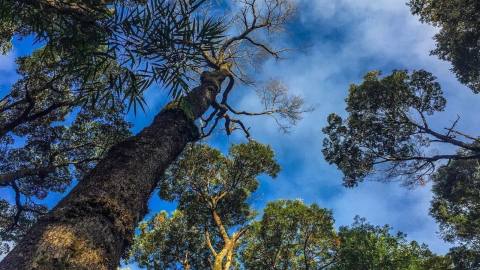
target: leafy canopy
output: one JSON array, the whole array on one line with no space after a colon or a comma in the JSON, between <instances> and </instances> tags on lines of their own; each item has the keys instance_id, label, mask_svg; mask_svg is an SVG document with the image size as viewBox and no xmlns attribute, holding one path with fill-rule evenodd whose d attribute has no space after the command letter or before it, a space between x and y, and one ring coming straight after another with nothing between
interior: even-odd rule
<instances>
[{"instance_id":1,"label":"leafy canopy","mask_svg":"<svg viewBox=\"0 0 480 270\"><path fill-rule=\"evenodd\" d=\"M468 246L480 253L480 161L478 160L454 160L443 166L436 172L433 178L433 190L434 196L431 205L430 213L437 221L440 225L443 238L450 242L459 242Z\"/></svg>"},{"instance_id":2,"label":"leafy canopy","mask_svg":"<svg viewBox=\"0 0 480 270\"><path fill-rule=\"evenodd\" d=\"M441 167L435 174L433 178L433 186L432 190L434 195L431 204L430 213L440 225L441 233L444 240L461 245L451 249L447 255L456 269L476 269L480 268L480 233L479 229L480 221L479 217L480 213L480 203L479 198L480 182L479 180L480 164L478 159L474 160L454 160Z\"/></svg>"},{"instance_id":3,"label":"leafy canopy","mask_svg":"<svg viewBox=\"0 0 480 270\"><path fill-rule=\"evenodd\" d=\"M455 247L450 250L447 256L451 261L453 265L452 269L456 270L471 269L480 269L480 256L478 250L473 250L468 248L464 246L458 246L460 247Z\"/></svg>"},{"instance_id":4,"label":"leafy canopy","mask_svg":"<svg viewBox=\"0 0 480 270\"><path fill-rule=\"evenodd\" d=\"M280 200L267 204L261 220L253 222L250 229L247 234L246 242L241 253L241 260L246 269L322 269L331 264L334 260L335 249L339 243L333 225L333 219L331 211L321 208L316 203L309 206L299 201Z\"/></svg>"},{"instance_id":5,"label":"leafy canopy","mask_svg":"<svg viewBox=\"0 0 480 270\"><path fill-rule=\"evenodd\" d=\"M448 260L436 256L431 253L425 245L419 245L416 241L408 242L406 239L406 235L400 232L396 234L391 234L391 229L388 225L382 226L374 226L368 223L363 219L356 217L353 225L349 227L342 227L339 229L338 236L340 240L340 246L337 253L335 263L331 269L337 270L364 269L378 270L383 269L401 270L408 269L414 270L441 269L448 269L449 264Z\"/></svg>"},{"instance_id":6,"label":"leafy canopy","mask_svg":"<svg viewBox=\"0 0 480 270\"><path fill-rule=\"evenodd\" d=\"M94 74L103 73L108 77L109 87L98 87L91 89L96 94L89 96L95 98L107 96L112 97L114 93L121 93L121 98L128 98L136 104L142 100L141 96L146 84L144 79L123 65L119 69L118 59L115 47L111 44L111 39L121 34L117 29L121 22L117 20L116 10L121 8L125 5L137 5L144 1L85 0L73 2L69 1L55 1L41 0L37 1L0 1L0 47L5 54L11 47L12 39L32 35L36 43L43 46L37 54L36 61L47 61L51 64L55 63L62 72L56 77L69 76L75 76L75 80L81 84L91 81ZM113 68L118 70L113 73L105 70ZM92 94L87 92L83 94Z\"/></svg>"},{"instance_id":7,"label":"leafy canopy","mask_svg":"<svg viewBox=\"0 0 480 270\"><path fill-rule=\"evenodd\" d=\"M274 155L270 147L251 141L249 143L232 146L227 157L217 150L202 144L191 145L169 169L166 175L159 181L160 198L178 203L178 209L169 217L164 211L140 226L142 232L136 237L132 252L132 257L142 265L150 269L212 269L227 270L236 265L236 250L243 241L243 236L249 228L249 224L254 216L254 212L247 201L259 185L258 175L265 174L275 177L280 168L274 159Z\"/></svg>"},{"instance_id":8,"label":"leafy canopy","mask_svg":"<svg viewBox=\"0 0 480 270\"><path fill-rule=\"evenodd\" d=\"M431 52L443 60L450 61L453 65L452 70L457 76L459 81L471 88L476 93L480 92L480 30L480 22L478 19L480 16L480 3L476 0L410 0L409 5L413 14L419 15L422 22L429 23L441 29L435 36L435 40L438 46Z\"/></svg>"},{"instance_id":9,"label":"leafy canopy","mask_svg":"<svg viewBox=\"0 0 480 270\"><path fill-rule=\"evenodd\" d=\"M143 223L139 226L140 232L135 238L134 244L131 249L131 256L139 266L149 269L208 269L210 265L209 260L209 251L205 244L204 233L196 226L180 211L175 211L170 217L166 212L162 212L156 215L150 220Z\"/></svg>"},{"instance_id":10,"label":"leafy canopy","mask_svg":"<svg viewBox=\"0 0 480 270\"><path fill-rule=\"evenodd\" d=\"M198 220L210 220L211 210L215 209L223 219L223 223L228 226L235 224L241 224L247 221L251 216L251 210L246 200L258 187L258 176L265 173L275 178L280 169L274 158L274 154L270 147L252 141L246 144L233 145L230 149L227 157L217 150L202 144L193 145L183 153L175 163L171 165L166 175L159 183L160 195L161 199L179 201L179 210L186 211L188 216L192 210Z\"/></svg>"},{"instance_id":11,"label":"leafy canopy","mask_svg":"<svg viewBox=\"0 0 480 270\"><path fill-rule=\"evenodd\" d=\"M437 112L443 111L446 104L440 86L432 74L422 70L409 73L405 71L395 71L390 75L381 77L379 72L371 72L367 74L361 84L351 86L346 100L348 117L344 120L339 115L331 114L328 118L328 126L322 130L325 134L323 154L329 163L337 165L344 174L344 182L346 186L353 186L377 170L383 171L386 178L400 177L408 184L421 184L426 181L425 177L436 170L436 161L444 159L471 159L478 158L480 149L467 140L476 140L456 131L455 126L458 120L444 133L433 130L428 123L428 117ZM427 150L435 145L448 143L463 149L468 149L472 152L450 155L429 155ZM467 139L463 141L462 134Z\"/></svg>"},{"instance_id":12,"label":"leafy canopy","mask_svg":"<svg viewBox=\"0 0 480 270\"><path fill-rule=\"evenodd\" d=\"M96 106L90 97L100 88L108 88L110 75L120 72L118 65L105 65L102 70L91 74L89 80L83 81L69 72L62 63L67 61L57 54L51 55L45 49L40 49L31 56L17 58L18 72L21 77L0 101L0 189L13 195L12 199L2 198L0 205L0 239L12 243L22 237L37 218L48 210L41 202L51 192L64 192L74 179L80 179L90 171L112 145L130 136L130 125L125 120L125 106L120 99L109 99L105 101L109 106ZM8 243L1 251L8 251Z\"/></svg>"},{"instance_id":13,"label":"leafy canopy","mask_svg":"<svg viewBox=\"0 0 480 270\"><path fill-rule=\"evenodd\" d=\"M220 255L214 250L221 245L215 236L205 233L197 221L195 213L186 214L177 210L169 217L164 211L140 226L140 233L136 238L132 253L134 260L147 269L254 269L262 270L275 269L321 269L336 270L367 269L372 270L395 269L402 270L406 269L415 270L476 269L463 267L478 264L472 251L456 248L446 256L437 256L430 251L427 246L406 240L406 235L400 232L393 234L390 226L374 226L357 217L353 225L340 227L338 232L333 228L332 212L313 204L308 206L297 200L280 200L268 203L260 220L254 221L248 226L245 235L235 244L239 254L233 254L232 264L225 264L220 268L215 268L212 254ZM236 231L233 227L228 231Z\"/></svg>"}]
</instances>

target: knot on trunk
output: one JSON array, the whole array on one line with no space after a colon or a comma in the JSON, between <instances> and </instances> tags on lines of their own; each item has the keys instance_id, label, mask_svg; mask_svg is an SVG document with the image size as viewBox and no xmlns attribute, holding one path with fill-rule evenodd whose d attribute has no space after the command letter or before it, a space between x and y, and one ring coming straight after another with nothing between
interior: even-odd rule
<instances>
[{"instance_id":1,"label":"knot on trunk","mask_svg":"<svg viewBox=\"0 0 480 270\"><path fill-rule=\"evenodd\" d=\"M213 87L217 93L220 89L222 83L228 75L228 71L223 69L219 70L211 71L204 71L201 75L201 84L206 87Z\"/></svg>"}]
</instances>

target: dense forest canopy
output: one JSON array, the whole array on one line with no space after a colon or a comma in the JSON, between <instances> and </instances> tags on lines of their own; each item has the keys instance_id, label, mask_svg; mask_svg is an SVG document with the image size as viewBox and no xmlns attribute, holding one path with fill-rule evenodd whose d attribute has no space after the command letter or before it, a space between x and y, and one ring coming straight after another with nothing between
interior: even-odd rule
<instances>
[{"instance_id":1,"label":"dense forest canopy","mask_svg":"<svg viewBox=\"0 0 480 270\"><path fill-rule=\"evenodd\" d=\"M479 167L480 147L476 121L466 122L475 111L480 85L480 4L474 0L422 0L373 2L280 0L0 0L0 60L9 59L15 79L0 80L0 269L116 269L121 262L151 269L420 269L480 269ZM438 223L438 236L447 243L441 250L418 242L384 223L394 222L415 233L435 230L418 222L428 214ZM349 225L359 206L369 205L361 214L381 221L375 226L359 216ZM149 104L159 103L157 91L166 92L166 106L152 108ZM337 174L323 163L334 164L343 175L344 190ZM431 200L429 212L422 203L411 204L412 198ZM427 32L432 35L430 52L419 44L425 41ZM405 39L408 31L421 34L413 39ZM314 171L307 177L303 174L308 165ZM335 98L346 92L345 104ZM394 186L391 182L400 182L409 188ZM391 195L405 193L402 200ZM388 214L383 214L375 209L388 209ZM376 192L389 189L395 193ZM4 68L0 62L0 78Z\"/></svg>"}]
</instances>

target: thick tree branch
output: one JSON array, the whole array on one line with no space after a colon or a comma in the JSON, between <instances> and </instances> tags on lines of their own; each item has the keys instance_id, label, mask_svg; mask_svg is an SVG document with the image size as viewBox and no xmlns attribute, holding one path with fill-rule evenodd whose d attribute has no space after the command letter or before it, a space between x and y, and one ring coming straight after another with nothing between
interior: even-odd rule
<instances>
[{"instance_id":1,"label":"thick tree branch","mask_svg":"<svg viewBox=\"0 0 480 270\"><path fill-rule=\"evenodd\" d=\"M69 166L70 165L76 165L93 161L97 161L101 158L88 158L81 160L63 163L37 168L21 168L15 171L0 174L0 186L7 186L12 182L19 179L30 176L45 176L52 172L56 169Z\"/></svg>"},{"instance_id":2,"label":"thick tree branch","mask_svg":"<svg viewBox=\"0 0 480 270\"><path fill-rule=\"evenodd\" d=\"M245 40L249 41L252 44L263 49L265 51L273 56L277 59L279 59L280 58L279 51L275 51L271 49L264 44L254 41L254 40L247 36L246 38L245 36Z\"/></svg>"},{"instance_id":3,"label":"thick tree branch","mask_svg":"<svg viewBox=\"0 0 480 270\"><path fill-rule=\"evenodd\" d=\"M432 162L440 160L463 160L476 159L480 158L480 154L472 155L467 155L465 156L453 154L451 155L436 155L428 157L422 156L400 157L380 157L383 159L382 161L374 162L374 164L380 164L395 161L404 161L423 160L428 162Z\"/></svg>"},{"instance_id":4,"label":"thick tree branch","mask_svg":"<svg viewBox=\"0 0 480 270\"><path fill-rule=\"evenodd\" d=\"M35 102L29 97L29 105L24 111L21 115L12 121L0 127L0 137L1 137L12 131L20 125L30 121L34 121L41 118L46 116L51 113L60 108L65 107L71 106L75 104L74 102L61 102L55 103L43 110L30 115L28 114L34 109Z\"/></svg>"},{"instance_id":5,"label":"thick tree branch","mask_svg":"<svg viewBox=\"0 0 480 270\"><path fill-rule=\"evenodd\" d=\"M207 246L210 250L213 256L216 257L218 255L213 246L211 242L210 235L207 229L205 229L205 237Z\"/></svg>"},{"instance_id":6,"label":"thick tree branch","mask_svg":"<svg viewBox=\"0 0 480 270\"><path fill-rule=\"evenodd\" d=\"M224 226L220 217L215 209L212 209L211 212L213 219L220 234L225 244L229 242L230 240L230 238Z\"/></svg>"},{"instance_id":7,"label":"thick tree branch","mask_svg":"<svg viewBox=\"0 0 480 270\"><path fill-rule=\"evenodd\" d=\"M424 125L421 125L410 119L408 116L404 115L404 116L407 120L407 122L415 126L421 131L424 133L428 134L440 140L462 148L466 150L470 150L476 152L480 152L480 147L460 141L455 139L451 136L444 135L433 130L426 123L426 119Z\"/></svg>"}]
</instances>

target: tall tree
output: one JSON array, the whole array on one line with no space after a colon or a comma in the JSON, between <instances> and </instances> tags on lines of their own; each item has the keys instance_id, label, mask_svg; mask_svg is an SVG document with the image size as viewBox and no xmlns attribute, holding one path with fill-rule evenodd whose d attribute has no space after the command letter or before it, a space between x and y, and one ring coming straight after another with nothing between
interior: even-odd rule
<instances>
[{"instance_id":1,"label":"tall tree","mask_svg":"<svg viewBox=\"0 0 480 270\"><path fill-rule=\"evenodd\" d=\"M384 172L380 177L384 179L400 178L410 185L423 184L429 180L428 176L435 172L441 161L448 160L472 160L480 158L480 148L476 142L479 140L456 129L459 118L450 126L441 131L436 130L429 125L429 117L436 112L443 111L446 103L440 86L433 75L425 71L416 71L409 73L405 71L395 71L390 75L381 77L379 72L371 72L367 74L361 84L351 86L346 100L348 117L344 120L338 114L331 114L328 118L328 126L322 130L326 135L323 152L327 161L338 166L345 176L344 180L345 186L353 186L378 170ZM449 144L463 150L453 154L430 154L430 148L443 144Z\"/></svg>"},{"instance_id":2,"label":"tall tree","mask_svg":"<svg viewBox=\"0 0 480 270\"><path fill-rule=\"evenodd\" d=\"M218 23L199 9L207 1L152 1L141 7L126 9L122 12L116 12L123 21L117 29L121 33L111 42L122 54L117 57L134 65L147 76L171 88L174 96L181 96L159 113L151 125L135 136L113 147L91 172L44 218L39 221L0 265L6 269L26 269L34 267L45 269L64 267L75 269L112 269L116 267L124 251L130 244L135 227L146 212L148 198L156 186L158 177L185 147L187 143L201 138L193 120L200 118L212 105L213 111L205 119L201 134L207 137L223 118L228 133L239 127L248 135L248 130L239 119L233 118L230 114L247 115L278 115L295 122L302 110L301 100L275 88L268 87L262 88L266 94L262 95L266 111L253 113L233 109L228 102L236 78L247 83L242 68L248 58L241 55L256 52L263 52L278 58L279 53L261 39L280 30L293 12L292 5L286 0L254 0L241 3L239 12L236 8L229 24L231 35L226 35L228 29ZM192 89L187 81L194 77L200 85ZM227 77L230 82L223 91L221 84ZM221 99L216 102L216 96L222 92Z\"/></svg>"},{"instance_id":3,"label":"tall tree","mask_svg":"<svg viewBox=\"0 0 480 270\"><path fill-rule=\"evenodd\" d=\"M257 178L260 174L266 174L275 177L279 170L279 165L275 162L272 150L267 146L252 141L246 144L235 145L231 147L228 156L223 156L219 151L203 145L197 145L187 149L179 159L171 167L165 177L160 183L160 196L164 199L178 202L178 212L169 221L171 231L161 232L158 227L154 226L148 231L144 231L136 238L137 242L134 246L133 253L140 263L150 269L173 269L176 264L188 265L189 269L202 269L198 262L209 262L208 268L215 270L229 270L235 263L236 251L249 227L249 223L254 216L254 212L247 201L252 193L257 189L259 182ZM181 227L192 239L188 239L187 235L182 235L175 227ZM179 251L174 257L165 255L173 251ZM175 235L178 240L170 241Z\"/></svg>"},{"instance_id":4,"label":"tall tree","mask_svg":"<svg viewBox=\"0 0 480 270\"><path fill-rule=\"evenodd\" d=\"M141 265L151 269L174 269L176 264L181 264L184 268L197 269L210 268L216 270L228 270L235 264L236 250L248 228L254 212L246 201L257 188L259 183L257 176L265 173L275 178L280 166L275 162L272 150L267 146L252 141L247 144L234 145L230 149L228 156L223 156L220 152L205 145L196 145L188 148L172 166L167 173L165 179L160 182L160 196L164 199L178 202L178 209L171 218L166 218L165 214L161 213L148 222L144 230L136 237L132 252L135 258ZM166 221L158 223L158 219Z\"/></svg>"},{"instance_id":5,"label":"tall tree","mask_svg":"<svg viewBox=\"0 0 480 270\"><path fill-rule=\"evenodd\" d=\"M156 215L151 219L139 225L140 232L135 238L131 251L131 257L140 267L153 270L158 269L181 269L186 270L203 269L207 269L211 268L211 255L210 251L206 246L204 232L197 226L193 225L190 218L180 211L176 210L170 216L164 211Z\"/></svg>"},{"instance_id":6,"label":"tall tree","mask_svg":"<svg viewBox=\"0 0 480 270\"><path fill-rule=\"evenodd\" d=\"M453 265L452 269L456 270L469 269L480 269L480 256L478 250L473 250L470 248L462 246L451 248L447 255Z\"/></svg>"},{"instance_id":7,"label":"tall tree","mask_svg":"<svg viewBox=\"0 0 480 270\"><path fill-rule=\"evenodd\" d=\"M333 225L333 219L331 211L321 208L315 204L309 206L299 201L280 200L267 204L262 219L253 223L251 228L247 233L246 243L242 249L241 260L246 269L284 269L301 270L328 269L336 260L335 251L339 244Z\"/></svg>"},{"instance_id":8,"label":"tall tree","mask_svg":"<svg viewBox=\"0 0 480 270\"><path fill-rule=\"evenodd\" d=\"M480 4L475 0L410 0L409 5L413 14L419 15L422 22L429 23L440 28L440 31L434 36L438 47L431 52L441 59L452 62L452 70L457 76L460 81L472 89L476 93L480 92L480 30L480 23L478 19L480 16Z\"/></svg>"},{"instance_id":9,"label":"tall tree","mask_svg":"<svg viewBox=\"0 0 480 270\"><path fill-rule=\"evenodd\" d=\"M125 249L129 246L136 226L146 212L148 199L156 186L158 177L177 156L189 142L199 138L198 132L192 118L197 118L207 109L213 97L210 93L216 93L223 76L218 74L205 73L202 80L203 84L192 92L186 102L197 105L190 107L191 114L176 106L172 105L163 110L155 119L151 126L136 135L112 147L105 156L90 173L86 175L72 191L46 216L38 221L29 232L7 256L0 264L3 269L56 269L60 268L81 269L115 269Z\"/></svg>"},{"instance_id":10,"label":"tall tree","mask_svg":"<svg viewBox=\"0 0 480 270\"><path fill-rule=\"evenodd\" d=\"M449 261L441 257L437 257L430 252L426 246L420 245L415 241L409 242L406 239L406 235L400 232L396 234L391 234L391 229L388 225L384 226L372 226L363 219L356 217L355 222L351 227L340 227L338 234L340 242L336 257L336 262L331 269L339 270L356 269L372 269L370 270L390 269L394 270L407 269L423 270L432 269L449 269Z\"/></svg>"},{"instance_id":11,"label":"tall tree","mask_svg":"<svg viewBox=\"0 0 480 270\"><path fill-rule=\"evenodd\" d=\"M436 172L433 178L433 191L434 195L430 211L431 215L435 218L440 225L443 238L449 242L462 244L476 251L478 256L480 256L480 191L480 161L478 160L454 160L443 166Z\"/></svg>"}]
</instances>

